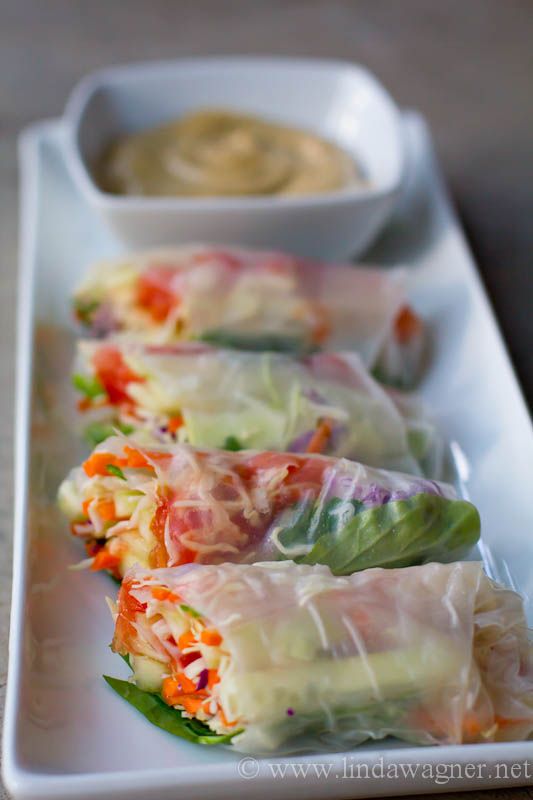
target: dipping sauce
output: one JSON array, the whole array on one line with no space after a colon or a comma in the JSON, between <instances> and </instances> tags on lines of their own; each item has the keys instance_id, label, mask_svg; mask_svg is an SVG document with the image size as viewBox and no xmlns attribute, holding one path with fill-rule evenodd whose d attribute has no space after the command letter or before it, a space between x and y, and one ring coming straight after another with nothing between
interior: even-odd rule
<instances>
[{"instance_id":1,"label":"dipping sauce","mask_svg":"<svg viewBox=\"0 0 533 800\"><path fill-rule=\"evenodd\" d=\"M228 196L305 195L335 191L365 182L356 163L344 150L312 133L284 126L255 117L224 110L206 109L185 116L150 130L126 136L112 143L103 153L95 167L95 178L104 191L124 195L163 196Z\"/></svg>"}]
</instances>

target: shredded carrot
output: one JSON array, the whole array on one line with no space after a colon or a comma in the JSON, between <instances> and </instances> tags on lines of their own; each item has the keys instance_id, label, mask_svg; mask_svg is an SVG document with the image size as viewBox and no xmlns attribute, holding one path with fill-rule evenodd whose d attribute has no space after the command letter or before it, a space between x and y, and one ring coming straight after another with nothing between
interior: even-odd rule
<instances>
[{"instance_id":1,"label":"shredded carrot","mask_svg":"<svg viewBox=\"0 0 533 800\"><path fill-rule=\"evenodd\" d=\"M183 418L181 414L174 416L169 419L167 425L169 433L175 433L179 428L183 426L184 422Z\"/></svg>"},{"instance_id":2,"label":"shredded carrot","mask_svg":"<svg viewBox=\"0 0 533 800\"><path fill-rule=\"evenodd\" d=\"M220 677L217 669L208 669L208 678L207 687L211 690L216 683L220 682Z\"/></svg>"},{"instance_id":3,"label":"shredded carrot","mask_svg":"<svg viewBox=\"0 0 533 800\"><path fill-rule=\"evenodd\" d=\"M483 731L483 727L478 717L474 712L470 711L465 714L463 718L462 725L463 734L468 738L475 738Z\"/></svg>"},{"instance_id":4,"label":"shredded carrot","mask_svg":"<svg viewBox=\"0 0 533 800\"><path fill-rule=\"evenodd\" d=\"M202 705L205 699L205 694L203 693L196 696L183 695L176 697L174 703L180 705L184 708L186 712L193 715L197 713Z\"/></svg>"},{"instance_id":5,"label":"shredded carrot","mask_svg":"<svg viewBox=\"0 0 533 800\"><path fill-rule=\"evenodd\" d=\"M169 459L173 456L166 452L146 451L146 457L142 452L125 444L124 451L126 455L125 464L126 466L136 468L141 468L145 467L149 468L153 468L152 464L147 459L147 457L155 461Z\"/></svg>"},{"instance_id":6,"label":"shredded carrot","mask_svg":"<svg viewBox=\"0 0 533 800\"><path fill-rule=\"evenodd\" d=\"M219 632L214 629L207 629L207 628L202 631L200 636L201 642L209 646L216 646L220 645L222 641L222 637Z\"/></svg>"},{"instance_id":7,"label":"shredded carrot","mask_svg":"<svg viewBox=\"0 0 533 800\"><path fill-rule=\"evenodd\" d=\"M516 718L507 718L496 715L495 717L495 721L499 727L506 727L514 725L518 725L530 722L530 720L523 718L524 719Z\"/></svg>"},{"instance_id":8,"label":"shredded carrot","mask_svg":"<svg viewBox=\"0 0 533 800\"><path fill-rule=\"evenodd\" d=\"M232 727L236 725L238 723L235 721L228 721L223 711L222 707L219 706L219 714L222 724L226 727Z\"/></svg>"},{"instance_id":9,"label":"shredded carrot","mask_svg":"<svg viewBox=\"0 0 533 800\"><path fill-rule=\"evenodd\" d=\"M168 600L172 602L179 602L179 597L173 593L168 588L161 586L156 586L151 589L152 598L162 601Z\"/></svg>"},{"instance_id":10,"label":"shredded carrot","mask_svg":"<svg viewBox=\"0 0 533 800\"><path fill-rule=\"evenodd\" d=\"M117 567L120 562L120 558L103 548L98 552L94 558L91 566L91 570L96 571L104 569L111 570Z\"/></svg>"},{"instance_id":11,"label":"shredded carrot","mask_svg":"<svg viewBox=\"0 0 533 800\"><path fill-rule=\"evenodd\" d=\"M173 677L165 678L162 683L161 695L163 699L167 704L172 706L179 705L184 708L186 712L192 715L197 714L202 707L206 713L210 713L209 709L211 701L205 688L197 690L195 681L189 679L184 673L180 673ZM207 689L211 689L213 685L220 680L217 670L208 670L208 678ZM222 722L227 727L233 727L236 723L227 720L221 708L219 709Z\"/></svg>"},{"instance_id":12,"label":"shredded carrot","mask_svg":"<svg viewBox=\"0 0 533 800\"><path fill-rule=\"evenodd\" d=\"M193 633L189 630L184 633L179 637L178 642L178 646L181 651L185 650L187 648L197 644L197 640Z\"/></svg>"},{"instance_id":13,"label":"shredded carrot","mask_svg":"<svg viewBox=\"0 0 533 800\"><path fill-rule=\"evenodd\" d=\"M306 449L306 453L322 453L325 449L332 433L332 421L326 418L320 420L318 425Z\"/></svg>"},{"instance_id":14,"label":"shredded carrot","mask_svg":"<svg viewBox=\"0 0 533 800\"><path fill-rule=\"evenodd\" d=\"M126 455L126 466L133 468L142 468L151 466L145 457L140 451L133 448L127 445L124 446L124 451Z\"/></svg>"},{"instance_id":15,"label":"shredded carrot","mask_svg":"<svg viewBox=\"0 0 533 800\"><path fill-rule=\"evenodd\" d=\"M163 699L167 704L172 705L174 701L173 699L179 691L178 681L174 678L168 677L163 680L162 685L162 689L161 694Z\"/></svg>"},{"instance_id":16,"label":"shredded carrot","mask_svg":"<svg viewBox=\"0 0 533 800\"><path fill-rule=\"evenodd\" d=\"M178 682L181 686L181 692L187 694L196 692L196 683L185 675L185 673L178 673L176 677Z\"/></svg>"},{"instance_id":17,"label":"shredded carrot","mask_svg":"<svg viewBox=\"0 0 533 800\"><path fill-rule=\"evenodd\" d=\"M405 306L400 309L394 323L394 330L396 338L401 344L407 343L421 331L422 327L422 323L420 319L409 306Z\"/></svg>"},{"instance_id":18,"label":"shredded carrot","mask_svg":"<svg viewBox=\"0 0 533 800\"><path fill-rule=\"evenodd\" d=\"M146 455L151 459L155 461L170 460L173 456L167 452L150 451L146 451Z\"/></svg>"},{"instance_id":19,"label":"shredded carrot","mask_svg":"<svg viewBox=\"0 0 533 800\"><path fill-rule=\"evenodd\" d=\"M82 502L82 511L84 515L84 516L88 516L89 511L89 507L93 499L94 498L89 498Z\"/></svg>"},{"instance_id":20,"label":"shredded carrot","mask_svg":"<svg viewBox=\"0 0 533 800\"><path fill-rule=\"evenodd\" d=\"M102 452L94 452L83 464L83 468L88 477L93 477L96 475L108 475L107 466L109 465L121 467L126 465L126 461L110 453Z\"/></svg>"},{"instance_id":21,"label":"shredded carrot","mask_svg":"<svg viewBox=\"0 0 533 800\"><path fill-rule=\"evenodd\" d=\"M152 468L152 466L142 452L127 445L124 446L125 457L122 458L110 453L100 452L95 452L84 462L83 467L88 477L93 477L96 475L108 475L107 466L111 465L119 467L142 468ZM147 452L147 455L154 460L159 460L169 458L169 454L165 453L151 452Z\"/></svg>"},{"instance_id":22,"label":"shredded carrot","mask_svg":"<svg viewBox=\"0 0 533 800\"><path fill-rule=\"evenodd\" d=\"M107 521L111 521L116 518L116 514L114 501L111 499L106 500L100 500L96 506L96 510L102 520Z\"/></svg>"}]
</instances>

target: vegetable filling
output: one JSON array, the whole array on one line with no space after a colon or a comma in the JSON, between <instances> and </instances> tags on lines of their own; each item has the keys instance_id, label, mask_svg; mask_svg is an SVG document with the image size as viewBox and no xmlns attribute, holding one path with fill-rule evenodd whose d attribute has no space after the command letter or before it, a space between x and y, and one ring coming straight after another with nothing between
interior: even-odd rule
<instances>
[{"instance_id":1,"label":"vegetable filling","mask_svg":"<svg viewBox=\"0 0 533 800\"><path fill-rule=\"evenodd\" d=\"M165 586L155 585L149 580L143 583L129 582L124 584L119 598L114 647L117 651L128 655L137 683L159 693L166 705L181 711L186 718L195 718L217 733L232 734L237 730L239 721L228 717L218 692L221 679L230 668L231 658L224 646L223 637L214 627L210 627L200 613L182 601L180 597ZM151 659L134 653L139 634L151 640L157 657ZM158 661L163 653L167 661ZM133 648L133 654L129 655L128 646Z\"/></svg>"},{"instance_id":2,"label":"vegetable filling","mask_svg":"<svg viewBox=\"0 0 533 800\"><path fill-rule=\"evenodd\" d=\"M60 504L71 520L72 533L88 542L93 569L106 568L119 577L135 563L154 568L187 564L289 559L310 563L326 563L338 575L374 566L404 566L431 560L451 560L469 551L479 536L479 517L473 505L456 499L451 486L407 475L375 470L356 463L322 456L271 452L206 450L179 444L149 448L126 438L114 437L103 443L60 487Z\"/></svg>"}]
</instances>

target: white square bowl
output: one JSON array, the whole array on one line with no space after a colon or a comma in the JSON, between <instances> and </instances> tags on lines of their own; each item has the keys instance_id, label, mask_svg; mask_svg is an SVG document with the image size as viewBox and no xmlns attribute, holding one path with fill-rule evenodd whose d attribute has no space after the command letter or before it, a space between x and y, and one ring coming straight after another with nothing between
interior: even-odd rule
<instances>
[{"instance_id":1,"label":"white square bowl","mask_svg":"<svg viewBox=\"0 0 533 800\"><path fill-rule=\"evenodd\" d=\"M404 151L398 110L385 90L367 70L349 63L299 59L240 57L178 60L112 68L92 74L75 87L65 110L67 156L78 187L92 206L128 246L141 247L199 241L285 249L304 256L335 259L356 255L368 246L390 215L403 175ZM91 176L91 166L103 146L118 135L152 127L196 109L209 106L230 108L312 131L340 145L360 163L369 184L320 195L281 197L160 198L111 195L100 190Z\"/></svg>"}]
</instances>

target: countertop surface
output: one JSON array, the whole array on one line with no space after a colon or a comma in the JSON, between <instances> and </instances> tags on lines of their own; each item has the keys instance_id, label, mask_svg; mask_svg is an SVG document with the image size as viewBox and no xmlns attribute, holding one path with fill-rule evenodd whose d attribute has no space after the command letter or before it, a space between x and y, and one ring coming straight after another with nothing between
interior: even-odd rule
<instances>
[{"instance_id":1,"label":"countertop surface","mask_svg":"<svg viewBox=\"0 0 533 800\"><path fill-rule=\"evenodd\" d=\"M87 72L108 64L195 55L272 54L348 59L366 64L385 83L400 105L419 109L430 122L442 166L527 398L533 400L533 282L530 262L533 249L533 155L532 150L533 0L222 0L149 0L48 0L0 0L0 404L0 707L4 696L11 575L13 396L14 372L14 313L17 266L17 184L16 139L21 128L35 120L60 115L67 95L74 83ZM533 789L495 790L442 797L490 799L533 797Z\"/></svg>"}]
</instances>

